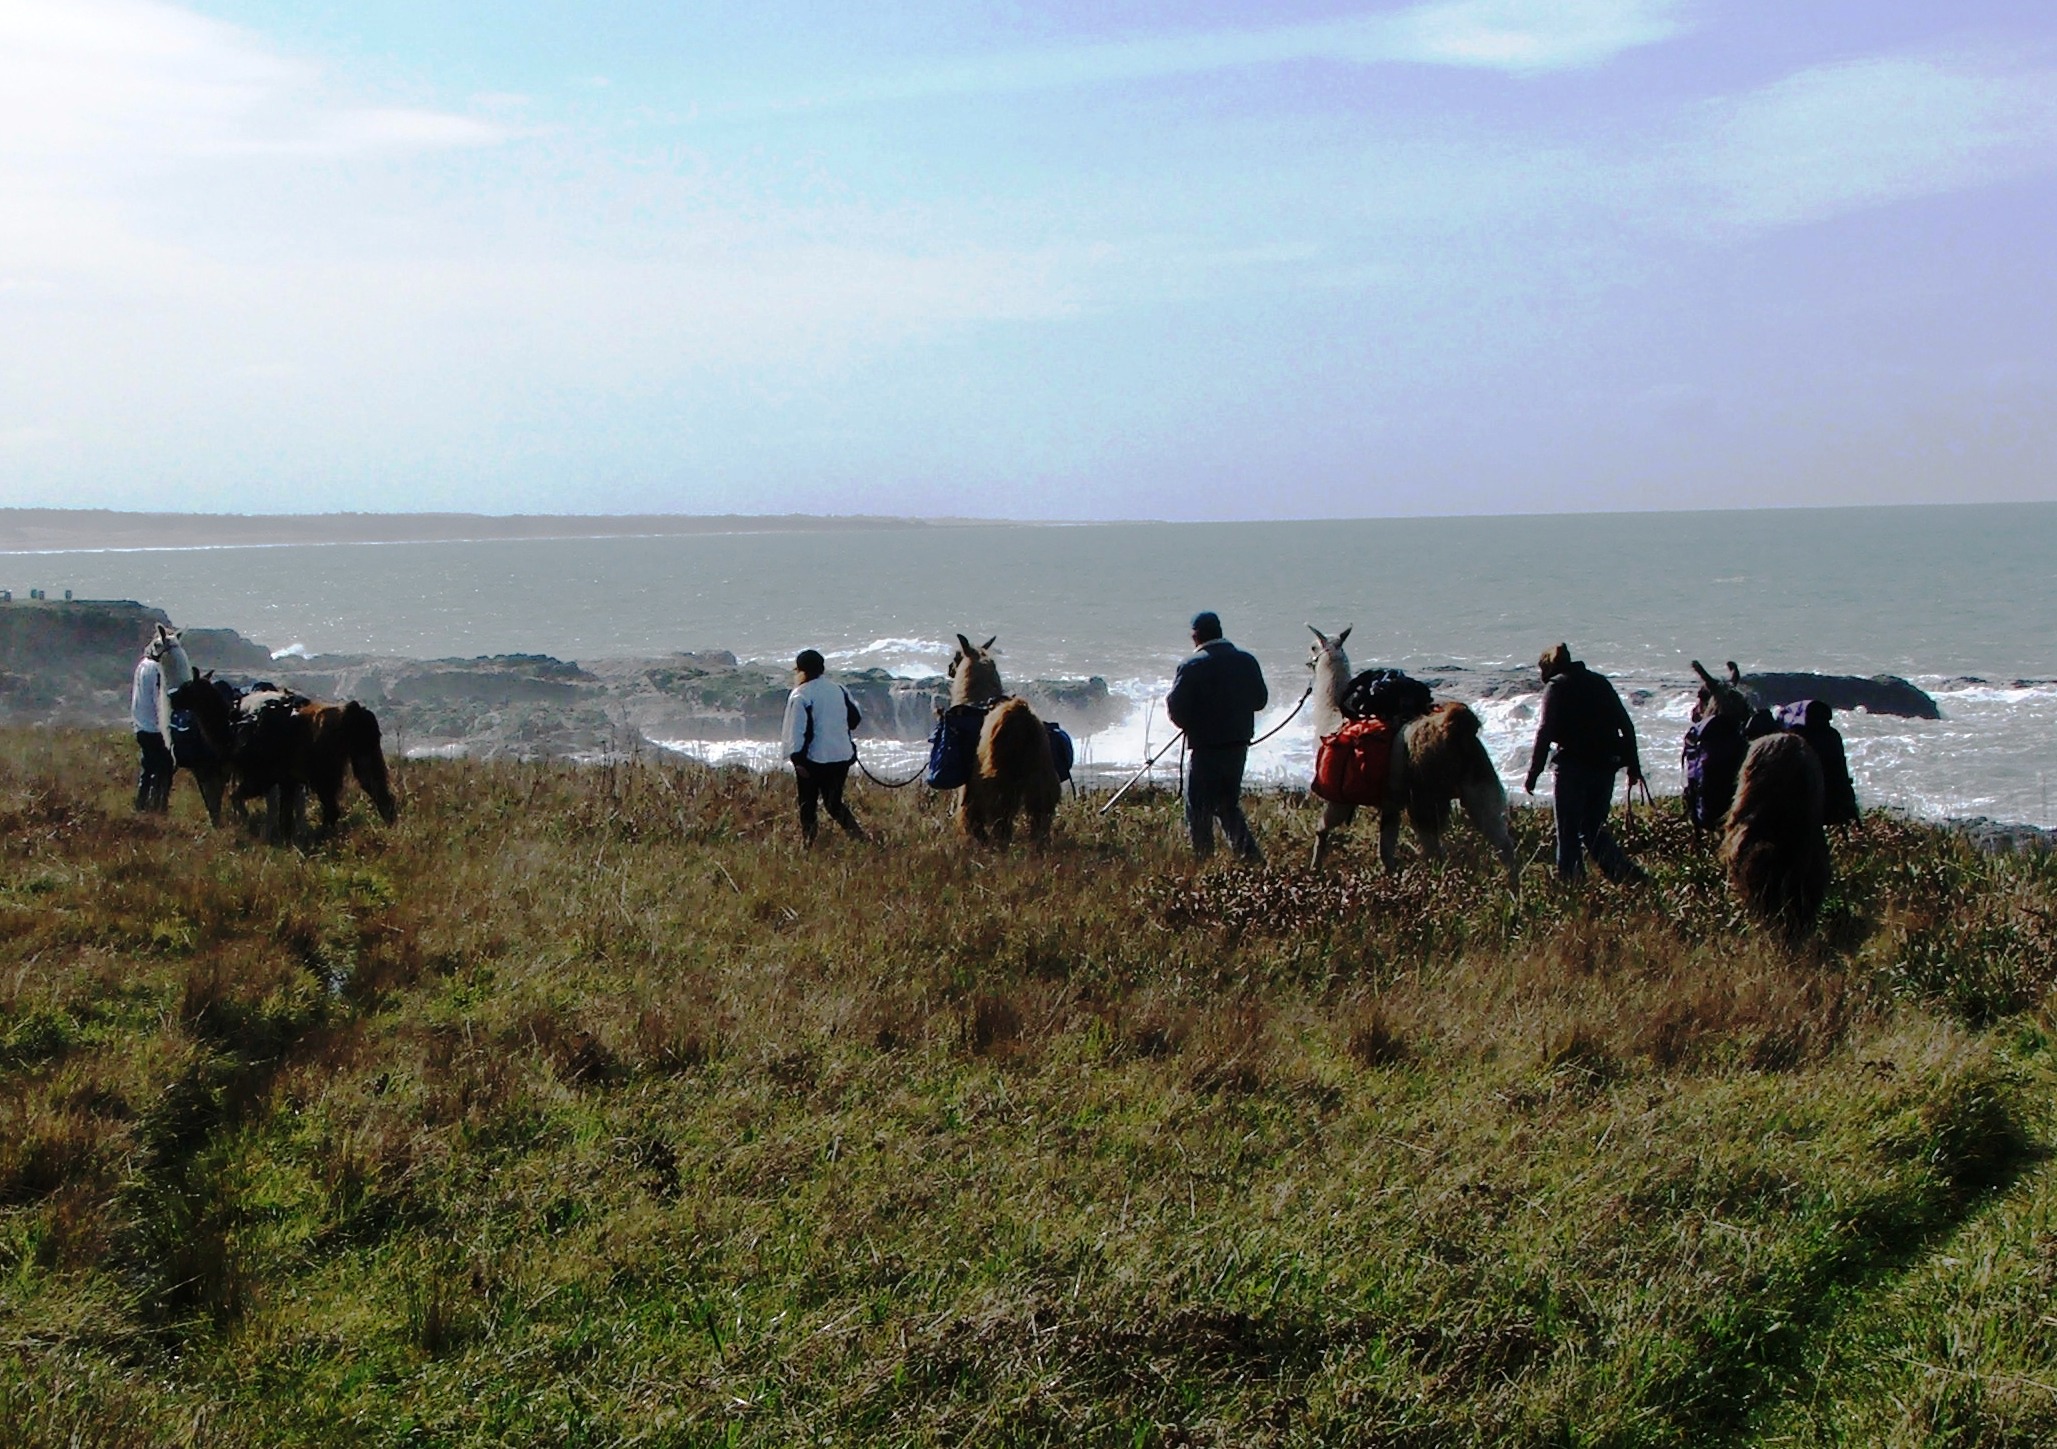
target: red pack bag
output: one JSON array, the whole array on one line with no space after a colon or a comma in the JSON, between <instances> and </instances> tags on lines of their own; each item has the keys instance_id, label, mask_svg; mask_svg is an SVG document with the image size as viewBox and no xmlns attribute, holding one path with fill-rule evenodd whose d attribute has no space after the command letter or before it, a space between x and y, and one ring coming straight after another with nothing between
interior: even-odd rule
<instances>
[{"instance_id":1,"label":"red pack bag","mask_svg":"<svg viewBox=\"0 0 2057 1449\"><path fill-rule=\"evenodd\" d=\"M1327 801L1377 809L1383 804L1392 752L1392 726L1375 717L1350 721L1335 733L1321 739L1316 756L1313 794Z\"/></svg>"}]
</instances>

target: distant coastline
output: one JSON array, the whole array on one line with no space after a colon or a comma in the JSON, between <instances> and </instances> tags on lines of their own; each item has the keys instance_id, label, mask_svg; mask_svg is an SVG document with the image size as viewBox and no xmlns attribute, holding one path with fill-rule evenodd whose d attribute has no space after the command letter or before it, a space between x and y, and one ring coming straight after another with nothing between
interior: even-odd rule
<instances>
[{"instance_id":1,"label":"distant coastline","mask_svg":"<svg viewBox=\"0 0 2057 1449\"><path fill-rule=\"evenodd\" d=\"M0 553L414 543L556 540L789 532L830 532L961 526L988 521L861 515L583 515L436 513L207 514L23 508L0 508Z\"/></svg>"}]
</instances>

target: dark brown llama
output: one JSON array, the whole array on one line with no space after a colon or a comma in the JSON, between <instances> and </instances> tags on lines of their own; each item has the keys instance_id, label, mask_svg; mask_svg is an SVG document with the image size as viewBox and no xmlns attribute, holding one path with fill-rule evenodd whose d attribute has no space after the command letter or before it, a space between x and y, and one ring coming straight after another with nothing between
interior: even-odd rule
<instances>
[{"instance_id":1,"label":"dark brown llama","mask_svg":"<svg viewBox=\"0 0 2057 1449\"><path fill-rule=\"evenodd\" d=\"M1824 776L1813 749L1798 735L1780 732L1755 740L1745 758L1724 827L1721 855L1732 889L1754 916L1781 930L1789 940L1798 940L1813 928L1831 879L1831 859L1824 827Z\"/></svg>"},{"instance_id":2,"label":"dark brown llama","mask_svg":"<svg viewBox=\"0 0 2057 1449\"><path fill-rule=\"evenodd\" d=\"M383 820L391 825L398 814L384 757L380 728L373 712L354 700L339 704L310 701L294 696L275 696L269 705L247 697L240 711L221 697L209 677L196 670L191 680L172 693L173 706L189 710L208 745L227 763L235 782L229 799L235 804L266 795L271 807L270 833L275 840L293 835L300 790L311 789L320 803L322 830L331 831L339 819L341 787L346 773L353 773Z\"/></svg>"}]
</instances>

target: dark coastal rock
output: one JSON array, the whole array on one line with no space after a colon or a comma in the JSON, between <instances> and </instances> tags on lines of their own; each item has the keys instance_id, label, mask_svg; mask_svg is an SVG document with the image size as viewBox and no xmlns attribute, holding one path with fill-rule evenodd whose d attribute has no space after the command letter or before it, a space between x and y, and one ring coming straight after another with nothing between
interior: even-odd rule
<instances>
[{"instance_id":1,"label":"dark coastal rock","mask_svg":"<svg viewBox=\"0 0 2057 1449\"><path fill-rule=\"evenodd\" d=\"M1820 699L1839 710L1864 710L1871 714L1920 719L1940 719L1942 714L1933 697L1903 678L1891 675L1861 676L1819 674L1807 672L1773 672L1742 675L1742 685L1761 705L1772 706L1804 699Z\"/></svg>"},{"instance_id":2,"label":"dark coastal rock","mask_svg":"<svg viewBox=\"0 0 2057 1449\"><path fill-rule=\"evenodd\" d=\"M390 748L493 755L547 756L629 752L654 741L701 739L773 741L780 732L792 678L782 667L743 665L727 650L684 651L652 658L608 659L583 664L536 653L425 660L365 655L280 656L229 629L188 628L182 636L194 665L242 684L265 678L316 698L357 699L377 711ZM35 601L0 603L0 722L111 726L126 717L134 661L165 613L131 601ZM912 742L926 739L947 696L946 678L900 679L878 669L838 674L866 716L865 738ZM1084 736L1117 720L1129 706L1098 677L1082 680L1031 681L1019 687L1039 713Z\"/></svg>"},{"instance_id":3,"label":"dark coastal rock","mask_svg":"<svg viewBox=\"0 0 2057 1449\"><path fill-rule=\"evenodd\" d=\"M9 677L8 686L0 691L0 721L76 725L108 723L127 718L130 684L136 661L157 625L171 622L166 614L133 601L14 600L0 604L0 673Z\"/></svg>"},{"instance_id":4,"label":"dark coastal rock","mask_svg":"<svg viewBox=\"0 0 2057 1449\"><path fill-rule=\"evenodd\" d=\"M2037 853L2057 848L2057 831L2037 826L1996 821L1986 817L1971 817L1949 820L1950 827L1962 834L1978 849L1988 854L2024 854Z\"/></svg>"}]
</instances>

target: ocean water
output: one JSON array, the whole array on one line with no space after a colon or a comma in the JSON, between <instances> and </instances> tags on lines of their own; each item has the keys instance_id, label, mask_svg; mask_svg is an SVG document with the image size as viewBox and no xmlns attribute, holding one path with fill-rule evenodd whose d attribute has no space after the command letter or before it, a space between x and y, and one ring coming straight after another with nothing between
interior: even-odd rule
<instances>
[{"instance_id":1,"label":"ocean water","mask_svg":"<svg viewBox=\"0 0 2057 1449\"><path fill-rule=\"evenodd\" d=\"M1306 686L1307 621L1332 632L1351 624L1355 664L1529 672L1540 649L1562 638L1630 695L1654 787L1677 788L1677 748L1693 689L1688 662L1910 677L1938 697L1940 722L1839 715L1863 798L1930 816L1980 815L2057 827L2057 504L1234 524L989 525L675 537L0 554L0 586L145 600L184 624L232 627L276 649L443 657L530 651L583 660L713 647L782 664L800 647L820 647L836 667L880 666L908 676L941 672L955 631L998 641L1011 677L1100 675L1133 704L1125 720L1082 741L1084 758L1104 768L1135 764L1171 733L1160 703L1195 609L1212 608L1267 668L1278 721ZM1517 788L1526 757L1533 697L1514 692L1483 703L1489 748ZM1315 743L1304 713L1253 757L1259 777L1306 779ZM664 746L711 756L737 747L667 740ZM895 766L912 754L875 746L878 762Z\"/></svg>"}]
</instances>

